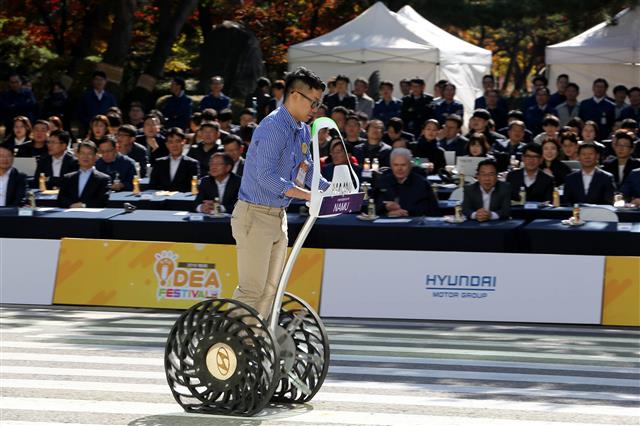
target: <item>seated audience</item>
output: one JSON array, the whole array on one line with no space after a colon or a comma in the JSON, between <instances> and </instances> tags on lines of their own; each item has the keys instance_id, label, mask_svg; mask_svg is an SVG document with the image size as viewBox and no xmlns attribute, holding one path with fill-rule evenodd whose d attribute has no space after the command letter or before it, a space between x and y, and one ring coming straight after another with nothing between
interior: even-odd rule
<instances>
[{"instance_id":1,"label":"seated audience","mask_svg":"<svg viewBox=\"0 0 640 426\"><path fill-rule=\"evenodd\" d=\"M489 144L485 135L481 133L474 133L470 135L470 136L464 150L464 156L494 158L489 154L490 148Z\"/></svg>"},{"instance_id":2,"label":"seated audience","mask_svg":"<svg viewBox=\"0 0 640 426\"><path fill-rule=\"evenodd\" d=\"M357 115L351 114L347 116L345 126L345 134L344 136L345 144L349 153L353 153L353 148L357 145L366 142L366 138L361 138L362 125Z\"/></svg>"},{"instance_id":3,"label":"seated audience","mask_svg":"<svg viewBox=\"0 0 640 426\"><path fill-rule=\"evenodd\" d=\"M13 125L11 134L7 135L4 140L0 140L0 144L2 144L11 147L12 149L26 143L30 141L30 136L32 129L31 123L29 119L25 116L17 116L13 118ZM5 133L9 131L9 129L5 129Z\"/></svg>"},{"instance_id":4,"label":"seated audience","mask_svg":"<svg viewBox=\"0 0 640 426\"><path fill-rule=\"evenodd\" d=\"M42 156L47 155L48 151L47 147L47 143L49 135L49 123L45 120L38 120L34 123L31 135L31 140L24 143L18 146L16 157L33 157L38 158Z\"/></svg>"},{"instance_id":5,"label":"seated audience","mask_svg":"<svg viewBox=\"0 0 640 426\"><path fill-rule=\"evenodd\" d=\"M89 125L89 132L86 138L97 144L98 141L109 133L109 120L107 116L103 115L97 115L91 119Z\"/></svg>"},{"instance_id":6,"label":"seated audience","mask_svg":"<svg viewBox=\"0 0 640 426\"><path fill-rule=\"evenodd\" d=\"M109 176L96 170L94 166L97 158L97 149L95 144L91 141L86 140L79 143L77 151L79 170L74 172L69 173L63 176L60 189L57 200L58 206L64 208L102 208L106 207L109 196L109 192L110 180Z\"/></svg>"},{"instance_id":7,"label":"seated audience","mask_svg":"<svg viewBox=\"0 0 640 426\"><path fill-rule=\"evenodd\" d=\"M490 129L490 122L491 118L490 114L487 110L483 109L478 109L474 111L469 123L470 132L465 136L468 138L474 133L480 133L484 134L488 141L490 146L494 146L498 140L504 139L504 136Z\"/></svg>"},{"instance_id":8,"label":"seated audience","mask_svg":"<svg viewBox=\"0 0 640 426\"><path fill-rule=\"evenodd\" d=\"M558 118L552 115L548 115L543 118L542 125L543 132L537 135L534 139L534 143L540 144L546 139L553 138L558 139L559 122Z\"/></svg>"},{"instance_id":9,"label":"seated audience","mask_svg":"<svg viewBox=\"0 0 640 426\"><path fill-rule=\"evenodd\" d=\"M464 187L464 195L462 207L465 215L471 219L481 222L500 219L508 219L510 212L511 186L508 182L499 182L497 178L498 169L497 164L494 159L487 159L480 162L477 169L477 176L478 181Z\"/></svg>"},{"instance_id":10,"label":"seated audience","mask_svg":"<svg viewBox=\"0 0 640 426\"><path fill-rule=\"evenodd\" d=\"M152 169L150 178L149 187L153 189L183 192L190 192L192 179L199 176L199 165L198 161L188 156L182 154L185 141L185 136L183 132L180 128L171 128L167 133L167 140L166 145L170 155L158 159Z\"/></svg>"},{"instance_id":11,"label":"seated audience","mask_svg":"<svg viewBox=\"0 0 640 426\"><path fill-rule=\"evenodd\" d=\"M334 171L336 166L350 163L359 180L362 172L362 167L357 164L355 158L347 154L344 149L342 142L338 137L330 142L330 163L329 161L325 163L321 170L322 175L326 180L331 181L333 178Z\"/></svg>"},{"instance_id":12,"label":"seated audience","mask_svg":"<svg viewBox=\"0 0 640 426\"><path fill-rule=\"evenodd\" d=\"M438 121L434 119L429 119L424 123L421 134L417 142L411 143L409 146L413 155L431 164L427 171L430 173L435 173L444 168L446 164L444 150L439 146L437 138L438 133L440 130L440 125Z\"/></svg>"},{"instance_id":13,"label":"seated audience","mask_svg":"<svg viewBox=\"0 0 640 426\"><path fill-rule=\"evenodd\" d=\"M544 202L547 201L552 202L554 186L554 179L539 169L542 162L542 147L536 143L526 144L523 150L522 161L523 167L509 172L506 179L511 185L511 199L515 201L520 201L520 188L524 187L526 192L526 201Z\"/></svg>"},{"instance_id":14,"label":"seated audience","mask_svg":"<svg viewBox=\"0 0 640 426\"><path fill-rule=\"evenodd\" d=\"M161 122L157 114L147 114L144 119L143 126L143 134L136 137L136 142L147 148L147 155L150 165L154 167L155 161L159 158L164 157L168 155L168 151L165 138L161 132Z\"/></svg>"},{"instance_id":15,"label":"seated audience","mask_svg":"<svg viewBox=\"0 0 640 426\"><path fill-rule=\"evenodd\" d=\"M578 161L578 148L579 146L577 137L574 133L570 132L563 132L560 136L561 146L564 157L565 160Z\"/></svg>"},{"instance_id":16,"label":"seated audience","mask_svg":"<svg viewBox=\"0 0 640 426\"><path fill-rule=\"evenodd\" d=\"M217 197L220 204L221 213L232 212L234 206L238 199L238 195L240 187L241 179L231 171L234 163L230 156L224 153L219 152L212 155L209 160L208 175L201 179L198 186L198 194L195 201L195 211L209 214L214 213L214 201Z\"/></svg>"},{"instance_id":17,"label":"seated audience","mask_svg":"<svg viewBox=\"0 0 640 426\"><path fill-rule=\"evenodd\" d=\"M613 198L615 187L613 175L597 168L599 157L598 151L594 145L590 144L582 144L579 148L579 160L581 165L581 169L570 174L566 178L563 197L566 204L572 205L576 203L604 204L611 205L613 202Z\"/></svg>"},{"instance_id":18,"label":"seated audience","mask_svg":"<svg viewBox=\"0 0 640 426\"><path fill-rule=\"evenodd\" d=\"M555 187L564 185L566 176L571 172L571 168L565 164L560 159L560 152L558 144L555 139L549 139L542 142L542 153L543 161L540 168L547 174L553 178Z\"/></svg>"},{"instance_id":19,"label":"seated audience","mask_svg":"<svg viewBox=\"0 0 640 426\"><path fill-rule=\"evenodd\" d=\"M392 146L398 141L403 140L405 145L409 145L415 139L413 134L408 132L404 131L404 125L403 120L399 117L394 117L389 120L387 127L387 132L384 134L383 139L384 142Z\"/></svg>"},{"instance_id":20,"label":"seated audience","mask_svg":"<svg viewBox=\"0 0 640 426\"><path fill-rule=\"evenodd\" d=\"M198 161L200 171L205 176L208 172L209 159L222 145L219 139L219 126L217 122L207 121L201 124L199 132L201 139L199 142L188 151L187 156Z\"/></svg>"},{"instance_id":21,"label":"seated audience","mask_svg":"<svg viewBox=\"0 0 640 426\"><path fill-rule=\"evenodd\" d=\"M238 136L233 135L229 135L223 142L223 149L224 153L230 156L234 163L233 165L232 172L236 175L241 177L243 173L245 160L242 156L242 154L244 151L244 146L241 140Z\"/></svg>"},{"instance_id":22,"label":"seated audience","mask_svg":"<svg viewBox=\"0 0 640 426\"><path fill-rule=\"evenodd\" d=\"M640 168L632 171L631 172L620 189L625 198L633 204L638 207L640 207Z\"/></svg>"},{"instance_id":23,"label":"seated audience","mask_svg":"<svg viewBox=\"0 0 640 426\"><path fill-rule=\"evenodd\" d=\"M619 130L614 134L614 139L612 143L616 156L604 162L603 169L613 175L616 186L618 189L622 185L633 169L640 168L640 160L638 159L630 158L634 147L634 134L624 130Z\"/></svg>"},{"instance_id":24,"label":"seated audience","mask_svg":"<svg viewBox=\"0 0 640 426\"><path fill-rule=\"evenodd\" d=\"M130 158L136 162L139 169L139 177L143 178L147 176L147 164L148 160L147 155L147 151L145 147L135 141L137 132L135 126L128 124L120 127L117 134L117 146L120 153Z\"/></svg>"},{"instance_id":25,"label":"seated audience","mask_svg":"<svg viewBox=\"0 0 640 426\"><path fill-rule=\"evenodd\" d=\"M113 136L104 136L98 143L98 152L101 158L98 159L95 166L97 170L108 175L111 181L111 189L114 191L122 191L120 190L131 191L133 188L133 179L136 174L135 161L125 155L120 154L116 149L116 143Z\"/></svg>"},{"instance_id":26,"label":"seated audience","mask_svg":"<svg viewBox=\"0 0 640 426\"><path fill-rule=\"evenodd\" d=\"M27 204L26 194L27 192L27 176L13 167L14 153L13 148L0 143L0 207L20 207Z\"/></svg>"},{"instance_id":27,"label":"seated audience","mask_svg":"<svg viewBox=\"0 0 640 426\"><path fill-rule=\"evenodd\" d=\"M230 108L231 102L230 98L223 93L222 91L224 87L224 79L220 76L213 76L210 80L210 93L203 97L199 105L200 111L210 108L215 110L218 113L224 109Z\"/></svg>"},{"instance_id":28,"label":"seated audience","mask_svg":"<svg viewBox=\"0 0 640 426\"><path fill-rule=\"evenodd\" d=\"M506 154L510 156L514 156L519 160L522 154L522 152L525 146L524 140L525 130L525 124L520 121L516 120L509 123L508 138L507 140L501 139L494 143L492 148L494 152Z\"/></svg>"},{"instance_id":29,"label":"seated audience","mask_svg":"<svg viewBox=\"0 0 640 426\"><path fill-rule=\"evenodd\" d=\"M353 154L361 165L365 165L365 159L368 158L373 164L373 160L377 158L381 167L389 167L389 158L391 151L391 147L382 141L384 126L380 120L374 119L369 122L367 129L367 141L354 147Z\"/></svg>"},{"instance_id":30,"label":"seated audience","mask_svg":"<svg viewBox=\"0 0 640 426\"><path fill-rule=\"evenodd\" d=\"M433 216L438 215L438 203L430 184L424 177L412 170L412 156L410 151L404 148L397 148L392 151L390 156L391 172L384 174L378 179L376 187L377 193L376 201L377 211L381 214L386 214L390 217L415 216Z\"/></svg>"},{"instance_id":31,"label":"seated audience","mask_svg":"<svg viewBox=\"0 0 640 426\"><path fill-rule=\"evenodd\" d=\"M71 139L69 133L59 130L54 130L50 135L47 144L48 154L39 158L36 169L33 184L36 188L39 184L39 178L42 173L46 178L46 185L47 189L58 189L61 185L62 177L67 174L78 170L78 160L68 148Z\"/></svg>"},{"instance_id":32,"label":"seated audience","mask_svg":"<svg viewBox=\"0 0 640 426\"><path fill-rule=\"evenodd\" d=\"M443 127L444 131L444 137L439 142L440 147L447 151L454 151L457 156L461 156L466 155L465 150L468 140L466 137L461 134L461 130L463 122L462 118L456 114L451 114L446 119Z\"/></svg>"}]
</instances>

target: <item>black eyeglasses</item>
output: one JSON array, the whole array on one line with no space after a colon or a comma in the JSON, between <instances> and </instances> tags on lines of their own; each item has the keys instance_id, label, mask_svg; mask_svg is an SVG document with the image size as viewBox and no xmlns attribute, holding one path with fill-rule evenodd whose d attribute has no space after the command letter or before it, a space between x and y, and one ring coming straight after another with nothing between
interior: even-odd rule
<instances>
[{"instance_id":1,"label":"black eyeglasses","mask_svg":"<svg viewBox=\"0 0 640 426\"><path fill-rule=\"evenodd\" d=\"M310 105L313 110L314 108L314 110L320 107L321 103L321 101L319 100L315 100L309 97L303 93L297 90L294 90L294 91L302 96L309 101L311 105Z\"/></svg>"}]
</instances>

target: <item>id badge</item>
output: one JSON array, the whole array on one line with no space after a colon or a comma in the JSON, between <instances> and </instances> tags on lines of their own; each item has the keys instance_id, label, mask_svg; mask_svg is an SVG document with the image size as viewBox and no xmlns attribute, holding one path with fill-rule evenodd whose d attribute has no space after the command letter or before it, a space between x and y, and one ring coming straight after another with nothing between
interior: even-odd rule
<instances>
[{"instance_id":1,"label":"id badge","mask_svg":"<svg viewBox=\"0 0 640 426\"><path fill-rule=\"evenodd\" d=\"M603 114L601 118L601 125L606 125L607 123L607 119L606 115Z\"/></svg>"},{"instance_id":2,"label":"id badge","mask_svg":"<svg viewBox=\"0 0 640 426\"><path fill-rule=\"evenodd\" d=\"M306 187L305 186L305 181L306 175L309 169L309 163L305 160L299 164L297 175L294 182L298 186L302 188Z\"/></svg>"}]
</instances>

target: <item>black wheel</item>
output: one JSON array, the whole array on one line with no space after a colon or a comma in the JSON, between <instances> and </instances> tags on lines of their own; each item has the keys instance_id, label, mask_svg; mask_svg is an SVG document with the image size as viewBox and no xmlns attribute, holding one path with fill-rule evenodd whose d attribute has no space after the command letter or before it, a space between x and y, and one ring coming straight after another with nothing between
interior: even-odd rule
<instances>
[{"instance_id":1,"label":"black wheel","mask_svg":"<svg viewBox=\"0 0 640 426\"><path fill-rule=\"evenodd\" d=\"M246 304L231 299L217 299L199 303L183 313L174 325L168 338L165 353L165 368L167 380L176 401L188 412L248 416L255 414L262 410L270 400L278 382L280 361L276 342L266 323L259 318L257 312Z\"/></svg>"},{"instance_id":2,"label":"black wheel","mask_svg":"<svg viewBox=\"0 0 640 426\"><path fill-rule=\"evenodd\" d=\"M310 401L322 386L328 370L330 357L330 351L328 337L322 321L317 314L306 302L294 295L285 292L279 318L279 324L281 328L276 333L280 349L281 367L281 377L271 401L289 403L302 403Z\"/></svg>"}]
</instances>

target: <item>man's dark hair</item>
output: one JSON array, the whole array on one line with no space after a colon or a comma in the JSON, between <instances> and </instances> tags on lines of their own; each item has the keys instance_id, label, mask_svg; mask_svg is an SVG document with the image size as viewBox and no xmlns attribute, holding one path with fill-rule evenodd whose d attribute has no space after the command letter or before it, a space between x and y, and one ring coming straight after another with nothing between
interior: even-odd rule
<instances>
[{"instance_id":1,"label":"man's dark hair","mask_svg":"<svg viewBox=\"0 0 640 426\"><path fill-rule=\"evenodd\" d=\"M162 124L162 122L156 114L153 114L149 113L144 116L143 122L145 122L150 119L156 120L158 124Z\"/></svg>"},{"instance_id":2,"label":"man's dark hair","mask_svg":"<svg viewBox=\"0 0 640 426\"><path fill-rule=\"evenodd\" d=\"M629 140L633 148L634 142L634 138L635 140L634 134L626 130L620 129L615 132L614 137L617 143L620 139L624 139Z\"/></svg>"},{"instance_id":3,"label":"man's dark hair","mask_svg":"<svg viewBox=\"0 0 640 426\"><path fill-rule=\"evenodd\" d=\"M349 111L346 107L342 106L339 105L339 106L334 107L331 112L331 114L335 113L336 112L342 113L345 117L346 118L348 114L349 116Z\"/></svg>"},{"instance_id":4,"label":"man's dark hair","mask_svg":"<svg viewBox=\"0 0 640 426\"><path fill-rule=\"evenodd\" d=\"M495 81L495 80L494 76L490 74L485 74L487 75L483 75L482 80L483 82L486 79L491 79L489 80Z\"/></svg>"},{"instance_id":5,"label":"man's dark hair","mask_svg":"<svg viewBox=\"0 0 640 426\"><path fill-rule=\"evenodd\" d=\"M241 148L243 144L243 143L240 137L236 135L230 134L223 141L223 146L225 146L229 144L237 144L239 148Z\"/></svg>"},{"instance_id":6,"label":"man's dark hair","mask_svg":"<svg viewBox=\"0 0 640 426\"><path fill-rule=\"evenodd\" d=\"M608 89L609 85L608 81L606 79L602 78L598 78L593 81L593 86L594 86L598 83L603 83L606 89Z\"/></svg>"},{"instance_id":7,"label":"man's dark hair","mask_svg":"<svg viewBox=\"0 0 640 426\"><path fill-rule=\"evenodd\" d=\"M462 119L459 115L455 114L451 114L445 119L445 123L447 121L451 121L456 123L458 128L461 128L463 124L463 120Z\"/></svg>"},{"instance_id":8,"label":"man's dark hair","mask_svg":"<svg viewBox=\"0 0 640 426\"><path fill-rule=\"evenodd\" d=\"M346 116L345 123L351 120L352 120L358 123L359 127L361 124L359 117L355 114L349 114Z\"/></svg>"},{"instance_id":9,"label":"man's dark hair","mask_svg":"<svg viewBox=\"0 0 640 426\"><path fill-rule=\"evenodd\" d=\"M551 126L560 127L560 123L559 118L551 114L547 114L544 118L542 122L542 126L553 125Z\"/></svg>"},{"instance_id":10,"label":"man's dark hair","mask_svg":"<svg viewBox=\"0 0 640 426\"><path fill-rule=\"evenodd\" d=\"M168 141L169 136L176 136L180 137L181 140L185 139L185 135L183 130L179 127L171 127L167 132L166 136Z\"/></svg>"},{"instance_id":11,"label":"man's dark hair","mask_svg":"<svg viewBox=\"0 0 640 426\"><path fill-rule=\"evenodd\" d=\"M36 125L41 124L47 126L48 130L49 128L50 130L51 126L49 122L49 121L42 119L38 119L33 123L33 127L34 129Z\"/></svg>"},{"instance_id":12,"label":"man's dark hair","mask_svg":"<svg viewBox=\"0 0 640 426\"><path fill-rule=\"evenodd\" d=\"M422 130L426 128L428 124L433 124L439 129L443 128L442 127L438 121L439 120L433 119L429 119L425 121L422 126Z\"/></svg>"},{"instance_id":13,"label":"man's dark hair","mask_svg":"<svg viewBox=\"0 0 640 426\"><path fill-rule=\"evenodd\" d=\"M227 154L222 152L215 152L211 157L210 161L214 158L222 158L223 160L225 165L228 166L232 167L234 166L234 162L231 157Z\"/></svg>"},{"instance_id":14,"label":"man's dark hair","mask_svg":"<svg viewBox=\"0 0 640 426\"><path fill-rule=\"evenodd\" d=\"M241 111L240 116L245 115L250 115L255 118L256 116L256 110L253 108L245 108Z\"/></svg>"},{"instance_id":15,"label":"man's dark hair","mask_svg":"<svg viewBox=\"0 0 640 426\"><path fill-rule=\"evenodd\" d=\"M388 86L389 88L393 90L394 86L393 82L389 80L384 80L380 82L379 86L380 90L383 86Z\"/></svg>"},{"instance_id":16,"label":"man's dark hair","mask_svg":"<svg viewBox=\"0 0 640 426\"><path fill-rule=\"evenodd\" d=\"M455 85L456 84L450 83L452 82L448 82L446 83L442 86L443 90L447 87L452 87L454 91L457 89Z\"/></svg>"},{"instance_id":17,"label":"man's dark hair","mask_svg":"<svg viewBox=\"0 0 640 426\"><path fill-rule=\"evenodd\" d=\"M285 82L285 99L291 91L296 90L302 86L305 86L315 90L324 91L327 87L320 78L310 70L304 67L299 67L287 75Z\"/></svg>"},{"instance_id":18,"label":"man's dark hair","mask_svg":"<svg viewBox=\"0 0 640 426\"><path fill-rule=\"evenodd\" d=\"M598 150L597 146L595 144L585 143L581 143L580 145L579 143L578 153L580 153L585 149L592 149L597 153L599 153Z\"/></svg>"},{"instance_id":19,"label":"man's dark hair","mask_svg":"<svg viewBox=\"0 0 640 426\"><path fill-rule=\"evenodd\" d=\"M105 72L103 71L97 70L93 72L91 76L92 78L92 79L96 77L100 77L106 79L107 79L107 76Z\"/></svg>"},{"instance_id":20,"label":"man's dark hair","mask_svg":"<svg viewBox=\"0 0 640 426\"><path fill-rule=\"evenodd\" d=\"M340 74L336 76L335 81L335 82L342 81L346 82L348 85L350 82L350 80L348 76L341 74Z\"/></svg>"},{"instance_id":21,"label":"man's dark hair","mask_svg":"<svg viewBox=\"0 0 640 426\"><path fill-rule=\"evenodd\" d=\"M227 121L231 121L233 116L232 111L231 109L227 108L222 110L221 110L218 116L218 120L221 122Z\"/></svg>"},{"instance_id":22,"label":"man's dark hair","mask_svg":"<svg viewBox=\"0 0 640 426\"><path fill-rule=\"evenodd\" d=\"M541 87L535 90L535 92L536 96L539 92L545 92L543 93L550 97L550 89L549 91L548 87Z\"/></svg>"},{"instance_id":23,"label":"man's dark hair","mask_svg":"<svg viewBox=\"0 0 640 426\"><path fill-rule=\"evenodd\" d=\"M640 92L640 87L636 86L634 86L629 89L628 93L631 94L631 92Z\"/></svg>"},{"instance_id":24,"label":"man's dark hair","mask_svg":"<svg viewBox=\"0 0 640 426\"><path fill-rule=\"evenodd\" d=\"M558 75L556 81L558 81L562 78L564 78L568 80L569 80L569 78L568 74L563 73L563 74Z\"/></svg>"},{"instance_id":25,"label":"man's dark hair","mask_svg":"<svg viewBox=\"0 0 640 426\"><path fill-rule=\"evenodd\" d=\"M567 140L571 141L573 143L578 144L578 139L576 135L572 132L571 131L562 133L561 134L559 139L561 143Z\"/></svg>"},{"instance_id":26,"label":"man's dark hair","mask_svg":"<svg viewBox=\"0 0 640 426\"><path fill-rule=\"evenodd\" d=\"M181 87L181 90L185 90L186 86L186 83L184 79L180 77L175 77L171 80L175 83Z\"/></svg>"},{"instance_id":27,"label":"man's dark hair","mask_svg":"<svg viewBox=\"0 0 640 426\"><path fill-rule=\"evenodd\" d=\"M497 174L498 169L498 166L496 160L492 158L488 158L479 162L477 168L477 172L479 172L482 166L493 166Z\"/></svg>"},{"instance_id":28,"label":"man's dark hair","mask_svg":"<svg viewBox=\"0 0 640 426\"><path fill-rule=\"evenodd\" d=\"M424 86L425 84L425 80L421 78L417 77L413 78L410 80L411 84L416 84Z\"/></svg>"},{"instance_id":29,"label":"man's dark hair","mask_svg":"<svg viewBox=\"0 0 640 426\"><path fill-rule=\"evenodd\" d=\"M60 143L68 145L70 141L71 137L69 133L63 130L55 130L50 133L50 137L57 137Z\"/></svg>"},{"instance_id":30,"label":"man's dark hair","mask_svg":"<svg viewBox=\"0 0 640 426\"><path fill-rule=\"evenodd\" d=\"M203 121L200 126L200 129L207 128L205 127L211 128L217 131L219 131L220 130L219 125L219 123L214 121Z\"/></svg>"},{"instance_id":31,"label":"man's dark hair","mask_svg":"<svg viewBox=\"0 0 640 426\"><path fill-rule=\"evenodd\" d=\"M524 121L524 116L523 111L515 109L517 110L512 110L508 112L507 117L508 118L515 118L521 121Z\"/></svg>"},{"instance_id":32,"label":"man's dark hair","mask_svg":"<svg viewBox=\"0 0 640 426\"><path fill-rule=\"evenodd\" d=\"M411 82L411 80L407 78L402 78L399 82L399 84L410 84Z\"/></svg>"},{"instance_id":33,"label":"man's dark hair","mask_svg":"<svg viewBox=\"0 0 640 426\"><path fill-rule=\"evenodd\" d=\"M508 130L510 130L515 126L521 127L524 131L526 128L526 126L524 122L520 120L514 120L510 122L508 126Z\"/></svg>"},{"instance_id":34,"label":"man's dark hair","mask_svg":"<svg viewBox=\"0 0 640 426\"><path fill-rule=\"evenodd\" d=\"M256 123L248 123L250 124L240 129L239 134L239 135L243 141L250 142L252 138L254 132L257 126Z\"/></svg>"},{"instance_id":35,"label":"man's dark hair","mask_svg":"<svg viewBox=\"0 0 640 426\"><path fill-rule=\"evenodd\" d=\"M534 84L538 81L542 81L545 87L546 85L547 87L548 82L547 78L545 76L541 75L537 75L533 77L532 82Z\"/></svg>"},{"instance_id":36,"label":"man's dark hair","mask_svg":"<svg viewBox=\"0 0 640 426\"><path fill-rule=\"evenodd\" d=\"M273 83L272 88L282 90L286 89L285 88L285 82L282 80L277 80Z\"/></svg>"},{"instance_id":37,"label":"man's dark hair","mask_svg":"<svg viewBox=\"0 0 640 426\"><path fill-rule=\"evenodd\" d=\"M627 118L623 120L622 121L620 127L622 129L635 131L635 130L638 126L638 124L636 120L631 118Z\"/></svg>"},{"instance_id":38,"label":"man's dark hair","mask_svg":"<svg viewBox=\"0 0 640 426\"><path fill-rule=\"evenodd\" d=\"M109 127L117 127L121 126L123 121L120 115L118 115L114 113L108 113L107 118L109 123Z\"/></svg>"},{"instance_id":39,"label":"man's dark hair","mask_svg":"<svg viewBox=\"0 0 640 426\"><path fill-rule=\"evenodd\" d=\"M84 148L88 148L92 150L94 154L97 154L97 147L95 143L93 141L89 140L84 140L79 143L77 148L77 152L80 152L81 148L86 147Z\"/></svg>"},{"instance_id":40,"label":"man's dark hair","mask_svg":"<svg viewBox=\"0 0 640 426\"><path fill-rule=\"evenodd\" d=\"M528 151L532 152L540 156L542 156L542 149L541 145L537 145L539 144L533 142L526 144L522 151L524 155Z\"/></svg>"},{"instance_id":41,"label":"man's dark hair","mask_svg":"<svg viewBox=\"0 0 640 426\"><path fill-rule=\"evenodd\" d=\"M358 77L354 80L354 84L359 82L364 84L368 86L368 81L363 77Z\"/></svg>"},{"instance_id":42,"label":"man's dark hair","mask_svg":"<svg viewBox=\"0 0 640 426\"><path fill-rule=\"evenodd\" d=\"M576 127L580 129L581 130L584 125L584 124L583 120L578 117L574 117L568 121L566 125L570 127Z\"/></svg>"},{"instance_id":43,"label":"man's dark hair","mask_svg":"<svg viewBox=\"0 0 640 426\"><path fill-rule=\"evenodd\" d=\"M202 121L215 121L218 115L217 111L215 109L211 108L207 108L202 111Z\"/></svg>"},{"instance_id":44,"label":"man's dark hair","mask_svg":"<svg viewBox=\"0 0 640 426\"><path fill-rule=\"evenodd\" d=\"M118 132L126 134L131 137L135 137L137 134L137 130L133 125L127 124L119 127Z\"/></svg>"},{"instance_id":45,"label":"man's dark hair","mask_svg":"<svg viewBox=\"0 0 640 426\"><path fill-rule=\"evenodd\" d=\"M192 122L198 126L201 124L202 120L202 113L198 111L199 112L195 112L191 115L190 120Z\"/></svg>"},{"instance_id":46,"label":"man's dark hair","mask_svg":"<svg viewBox=\"0 0 640 426\"><path fill-rule=\"evenodd\" d=\"M578 93L580 92L580 90L579 85L573 82L569 82L571 83L568 83L565 90L571 87L575 88Z\"/></svg>"},{"instance_id":47,"label":"man's dark hair","mask_svg":"<svg viewBox=\"0 0 640 426\"><path fill-rule=\"evenodd\" d=\"M449 82L447 79L441 79L434 85L442 88Z\"/></svg>"},{"instance_id":48,"label":"man's dark hair","mask_svg":"<svg viewBox=\"0 0 640 426\"><path fill-rule=\"evenodd\" d=\"M626 86L622 85L617 85L613 88L613 92L614 94L621 91L628 95L629 91L629 90Z\"/></svg>"},{"instance_id":49,"label":"man's dark hair","mask_svg":"<svg viewBox=\"0 0 640 426\"><path fill-rule=\"evenodd\" d=\"M116 146L116 142L114 138L110 135L106 135L104 136L103 136L97 141L96 146L98 147L103 144L105 143L109 143L114 149Z\"/></svg>"},{"instance_id":50,"label":"man's dark hair","mask_svg":"<svg viewBox=\"0 0 640 426\"><path fill-rule=\"evenodd\" d=\"M388 120L387 127L387 129L391 128L397 133L401 133L403 129L404 125L403 120L399 117L393 117Z\"/></svg>"},{"instance_id":51,"label":"man's dark hair","mask_svg":"<svg viewBox=\"0 0 640 426\"><path fill-rule=\"evenodd\" d=\"M257 86L258 88L262 88L270 86L271 84L270 80L266 77L262 76L264 77L259 77L257 80Z\"/></svg>"}]
</instances>

